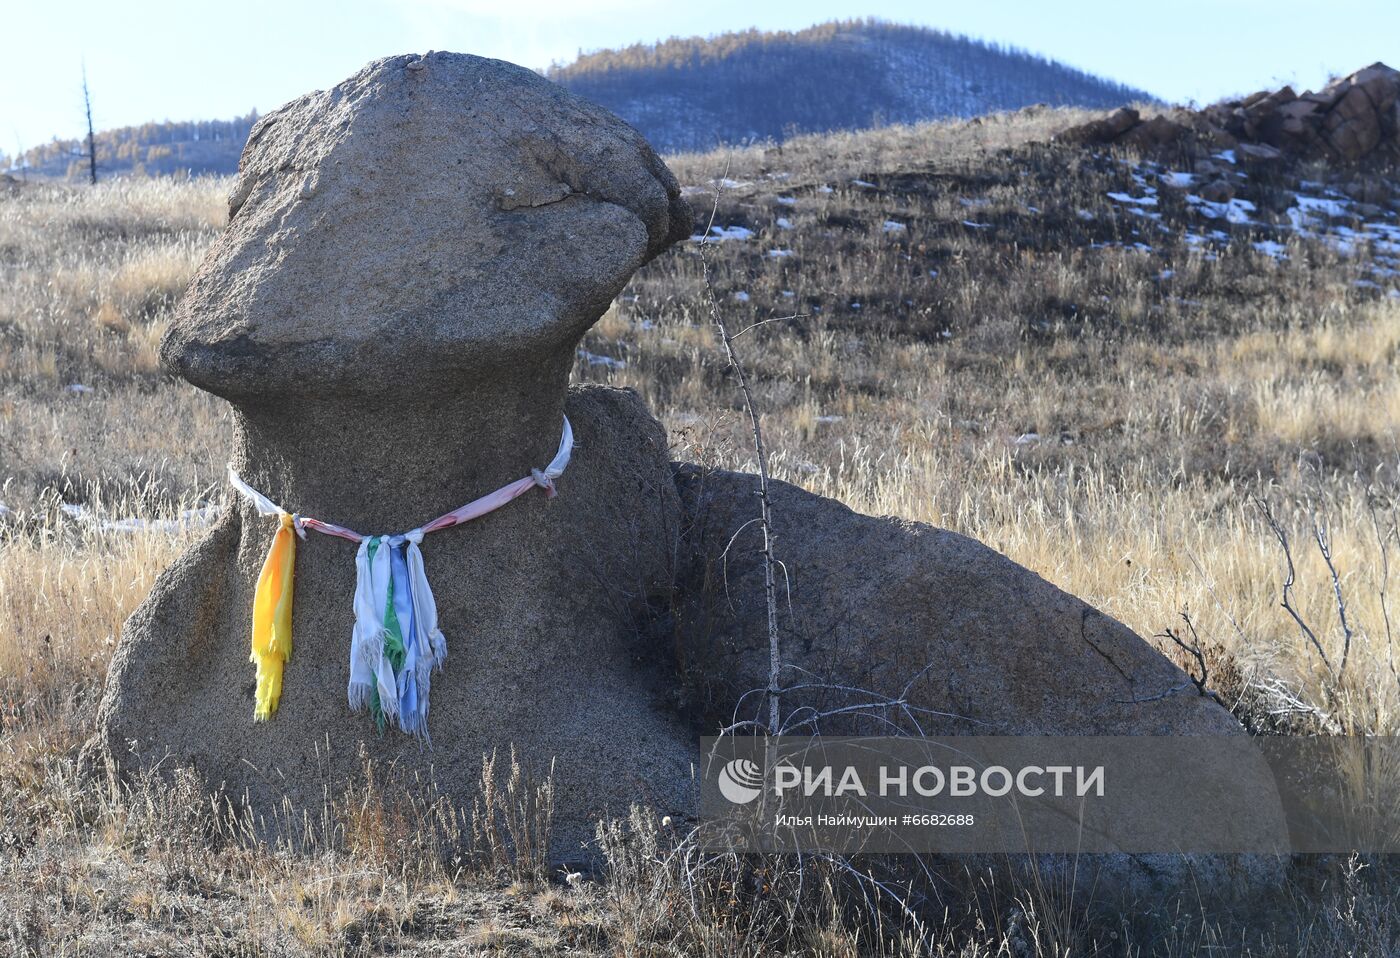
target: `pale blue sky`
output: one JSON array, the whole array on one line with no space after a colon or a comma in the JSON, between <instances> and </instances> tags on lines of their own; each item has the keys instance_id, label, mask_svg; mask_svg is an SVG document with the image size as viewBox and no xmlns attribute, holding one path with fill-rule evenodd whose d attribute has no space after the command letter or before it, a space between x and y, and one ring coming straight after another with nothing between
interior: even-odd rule
<instances>
[{"instance_id":1,"label":"pale blue sky","mask_svg":"<svg viewBox=\"0 0 1400 958\"><path fill-rule=\"evenodd\" d=\"M1310 86L1381 59L1400 67L1400 2L1396 0L1175 0L1149 4L1126 0L985 0L950 2L827 0L707 0L686 3L639 0L343 0L339 3L266 0L208 3L197 0L77 0L17 0L0 17L0 60L5 72L0 94L0 151L9 153L57 135L74 136L82 129L79 65L85 57L99 129L160 119L226 118L255 108L265 113L304 91L330 86L376 56L441 49L499 57L536 68L571 59L579 51L745 28L795 29L833 18L868 16L932 26L1025 48L1177 101L1206 101L1287 82Z\"/></svg>"}]
</instances>

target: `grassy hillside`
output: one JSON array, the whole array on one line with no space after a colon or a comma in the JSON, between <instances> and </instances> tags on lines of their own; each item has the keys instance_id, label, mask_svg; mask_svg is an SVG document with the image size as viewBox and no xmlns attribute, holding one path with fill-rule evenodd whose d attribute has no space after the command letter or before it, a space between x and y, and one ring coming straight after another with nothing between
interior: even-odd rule
<instances>
[{"instance_id":1,"label":"grassy hillside","mask_svg":"<svg viewBox=\"0 0 1400 958\"><path fill-rule=\"evenodd\" d=\"M1258 734L1398 733L1400 689L1389 619L1389 567L1396 560L1400 357L1393 180L1314 167L1246 167L1220 156L1206 172L1048 143L1053 132L1085 118L1079 111L1034 110L982 120L796 139L777 147L671 158L713 241L688 243L646 267L586 339L574 374L636 387L668 428L675 458L752 469L746 423L707 315L713 291L754 377L776 475L864 510L924 520L980 538L1170 648L1163 633L1191 615L1217 692ZM400 795L378 770L327 811L302 850L267 845L203 805L190 783L149 783L117 795L78 778L77 757L120 623L221 501L228 422L218 403L157 372L152 349L202 251L221 228L227 180L17 188L0 196L0 840L0 937L17 955L124 949L231 954L429 954L464 948L499 954L886 954L913 948L894 912L878 928L857 923L819 864L798 879L788 862L710 863L685 887L670 829L644 814L605 826L606 876L552 881L535 863L492 857L484 822ZM949 878L923 947L941 955L1393 955L1400 943L1395 862L1359 858L1294 862L1287 886L1249 911L1195 898L1146 902L1114 915L975 865ZM1288 562L1256 496L1287 535L1296 573L1290 601L1317 635L1325 661L1278 603ZM701 282L701 251L712 265L713 290Z\"/></svg>"},{"instance_id":2,"label":"grassy hillside","mask_svg":"<svg viewBox=\"0 0 1400 958\"><path fill-rule=\"evenodd\" d=\"M667 152L786 138L795 134L860 129L941 118L968 117L1041 103L1056 106L1112 107L1136 100L1151 100L1148 94L1026 52L932 29L868 20L828 22L796 32L752 30L706 38L695 37L586 54L571 64L551 67L546 76L614 112L640 130L657 149Z\"/></svg>"}]
</instances>

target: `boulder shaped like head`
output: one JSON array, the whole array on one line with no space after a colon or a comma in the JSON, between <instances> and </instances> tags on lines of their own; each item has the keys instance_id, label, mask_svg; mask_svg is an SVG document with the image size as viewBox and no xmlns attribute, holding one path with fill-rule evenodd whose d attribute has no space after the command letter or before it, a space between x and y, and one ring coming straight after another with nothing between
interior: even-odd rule
<instances>
[{"instance_id":1,"label":"boulder shaped like head","mask_svg":"<svg viewBox=\"0 0 1400 958\"><path fill-rule=\"evenodd\" d=\"M638 267L689 232L693 219L673 177L640 135L615 116L519 66L462 54L434 53L380 59L333 88L301 97L262 119L251 132L229 206L230 224L199 269L160 348L165 368L233 402L280 396L363 395L410 391L420 396L437 394L541 356L562 363Z\"/></svg>"}]
</instances>

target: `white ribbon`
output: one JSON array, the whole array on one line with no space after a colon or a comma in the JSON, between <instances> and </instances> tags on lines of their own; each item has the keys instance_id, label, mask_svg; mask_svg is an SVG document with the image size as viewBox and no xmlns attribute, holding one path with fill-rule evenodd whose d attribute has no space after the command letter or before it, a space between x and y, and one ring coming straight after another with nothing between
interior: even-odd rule
<instances>
[{"instance_id":1,"label":"white ribbon","mask_svg":"<svg viewBox=\"0 0 1400 958\"><path fill-rule=\"evenodd\" d=\"M426 675L434 670L440 670L447 655L445 637L438 625L436 601L427 578L420 546L424 533L420 528L404 534L407 542L406 555L411 584L416 630L420 643L420 652L424 657L420 682L427 683Z\"/></svg>"},{"instance_id":2,"label":"white ribbon","mask_svg":"<svg viewBox=\"0 0 1400 958\"><path fill-rule=\"evenodd\" d=\"M250 501L259 514L265 516L279 516L287 514L284 510L244 481L230 463L228 467L228 476L230 484ZM306 534L299 516L292 514L294 528L299 538L305 540Z\"/></svg>"},{"instance_id":3,"label":"white ribbon","mask_svg":"<svg viewBox=\"0 0 1400 958\"><path fill-rule=\"evenodd\" d=\"M351 708L356 711L364 711L370 706L371 690L377 688L381 709L388 720L396 719L398 710L398 690L391 663L383 654L385 626L384 619L391 576L389 546L386 537L373 537L362 540L356 555L357 580L354 604L355 620L352 635L348 697ZM370 542L378 542L371 559Z\"/></svg>"}]
</instances>

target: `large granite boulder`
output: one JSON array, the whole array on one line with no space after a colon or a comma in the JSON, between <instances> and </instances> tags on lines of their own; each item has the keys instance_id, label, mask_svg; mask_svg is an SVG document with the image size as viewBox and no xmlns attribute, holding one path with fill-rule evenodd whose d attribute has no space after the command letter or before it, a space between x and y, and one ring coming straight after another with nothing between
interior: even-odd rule
<instances>
[{"instance_id":1,"label":"large granite boulder","mask_svg":"<svg viewBox=\"0 0 1400 958\"><path fill-rule=\"evenodd\" d=\"M872 517L780 481L769 484L776 558L781 561L779 713L790 734L840 736L1237 736L1245 733L1227 709L1197 690L1186 674L1130 629L981 543L945 529L891 517ZM771 665L763 573L763 542L756 519L758 477L679 464L675 469L686 521L677 620L686 641L691 696L710 705L719 724L767 723ZM988 870L1036 868L1046 879L1104 905L1154 898L1191 887L1249 895L1278 882L1283 862L1274 855L1097 854L1037 856L1034 862L986 855L980 865ZM1229 820L1240 848L1281 848L1284 822L1268 764L1255 753L1240 765L1197 770L1220 797L1213 812Z\"/></svg>"},{"instance_id":2,"label":"large granite boulder","mask_svg":"<svg viewBox=\"0 0 1400 958\"><path fill-rule=\"evenodd\" d=\"M671 175L640 135L618 118L519 66L457 53L380 59L330 90L310 93L263 117L252 129L229 204L230 226L201 263L161 348L163 363L195 385L234 400L253 401L274 394L324 398L330 393L447 392L518 363L536 366L542 354L561 361L639 266L690 231L693 218Z\"/></svg>"},{"instance_id":3,"label":"large granite boulder","mask_svg":"<svg viewBox=\"0 0 1400 958\"><path fill-rule=\"evenodd\" d=\"M356 572L355 544L311 532L296 552L292 656L285 666L280 706L268 722L255 722L249 633L255 585L278 523L235 496L211 532L163 574L123 632L100 709L100 739L124 771L140 763L187 764L260 812L321 806L323 787L355 779L362 749L381 767L434 777L447 796L467 807L477 795L482 754L514 744L528 770L542 776L556 756L557 854L575 855L598 817L642 798L673 812L689 806L695 736L673 707L673 654L644 628L650 599L670 589L679 509L663 431L630 391L567 387L577 342L640 265L691 230L692 216L669 172L635 130L525 68L477 57L438 53L381 59L329 91L312 93L263 118L250 136L231 201L231 224L205 258L161 347L165 367L232 402L234 466L247 482L286 509L371 534L402 533L549 463L567 411L578 443L553 500L537 489L478 521L426 536L421 548L449 649L445 669L431 682L430 747L348 709L347 686Z\"/></svg>"},{"instance_id":4,"label":"large granite boulder","mask_svg":"<svg viewBox=\"0 0 1400 958\"><path fill-rule=\"evenodd\" d=\"M777 555L785 570L780 618L785 686L801 689L784 697L781 712L802 717L826 716L807 729L831 734L1022 735L1108 735L1235 734L1241 729L1230 713L1211 698L1199 695L1181 670L1128 628L974 539L917 522L862 515L837 502L776 481L770 487ZM676 476L687 518L685 555L692 565L681 572L680 620L708 700L745 704L729 718L762 719L762 697L744 694L769 686L769 646L762 583L762 544L754 518L757 477L680 464ZM912 712L889 704L908 699ZM1164 694L1185 685L1190 694Z\"/></svg>"}]
</instances>

